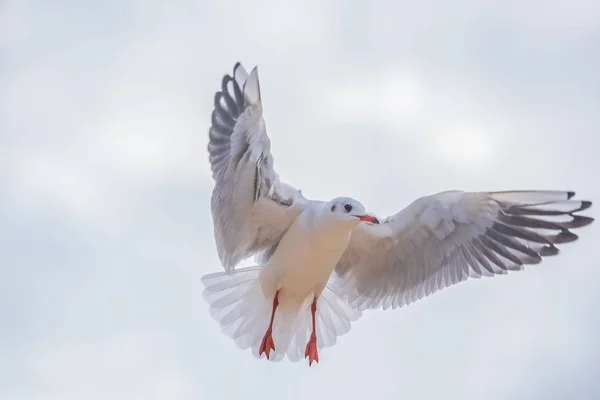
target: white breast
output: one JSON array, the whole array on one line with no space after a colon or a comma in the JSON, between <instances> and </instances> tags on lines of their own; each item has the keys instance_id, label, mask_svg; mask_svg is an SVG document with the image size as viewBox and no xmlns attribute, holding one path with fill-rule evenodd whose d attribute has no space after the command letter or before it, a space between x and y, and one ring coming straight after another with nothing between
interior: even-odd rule
<instances>
[{"instance_id":1,"label":"white breast","mask_svg":"<svg viewBox=\"0 0 600 400\"><path fill-rule=\"evenodd\" d=\"M309 210L302 213L291 226L280 242L276 250L261 272L260 281L266 296L271 297L279 289L279 302L286 302L292 301L301 304L309 297L319 296L324 288L332 272L347 246L350 238L350 230L345 226L340 226L330 221L320 218L320 210Z\"/></svg>"}]
</instances>

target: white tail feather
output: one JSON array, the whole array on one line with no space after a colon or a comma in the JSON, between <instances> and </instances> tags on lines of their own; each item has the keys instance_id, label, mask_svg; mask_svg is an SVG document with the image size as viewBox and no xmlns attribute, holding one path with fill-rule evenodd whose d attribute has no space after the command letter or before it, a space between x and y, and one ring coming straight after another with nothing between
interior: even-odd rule
<instances>
[{"instance_id":1,"label":"white tail feather","mask_svg":"<svg viewBox=\"0 0 600 400\"><path fill-rule=\"evenodd\" d=\"M266 298L259 283L260 267L256 266L236 270L231 273L222 272L206 275L201 279L206 288L203 294L210 307L210 314L220 324L222 331L236 342L237 346L243 349L251 348L255 357L265 357L259 354L259 348L270 321L273 303L273 298ZM276 311L272 332L275 350L271 352L270 360L279 361L287 356L290 361L298 361L304 358L305 348L312 330L312 321L310 309L312 298L308 298L301 304L281 301ZM317 301L316 324L317 346L319 350L335 344L338 336L345 334L350 330L352 322L361 317L361 312L353 309L328 285Z\"/></svg>"}]
</instances>

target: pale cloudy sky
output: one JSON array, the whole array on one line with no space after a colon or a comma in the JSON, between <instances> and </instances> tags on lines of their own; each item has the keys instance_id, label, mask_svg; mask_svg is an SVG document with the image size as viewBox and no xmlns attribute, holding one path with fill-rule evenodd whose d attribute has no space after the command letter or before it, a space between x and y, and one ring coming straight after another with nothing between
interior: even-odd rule
<instances>
[{"instance_id":1,"label":"pale cloudy sky","mask_svg":"<svg viewBox=\"0 0 600 400\"><path fill-rule=\"evenodd\" d=\"M256 360L220 333L201 297L200 276L220 269L213 240L209 201L212 186L206 148L213 94L238 59L249 69L258 64L267 123L279 173L310 197L354 196L380 215L391 214L420 196L444 190L573 189L583 198L600 201L597 173L600 169L600 5L596 0L487 2L468 0L450 2L316 1L99 1L95 2L0 0L0 255L0 399L366 399L430 398L541 399L591 398L600 393L600 325L599 262L593 258L600 236L597 225L581 230L581 241L563 247L561 256L505 277L465 282L401 310L367 312L334 347L323 351L318 366Z\"/></svg>"}]
</instances>

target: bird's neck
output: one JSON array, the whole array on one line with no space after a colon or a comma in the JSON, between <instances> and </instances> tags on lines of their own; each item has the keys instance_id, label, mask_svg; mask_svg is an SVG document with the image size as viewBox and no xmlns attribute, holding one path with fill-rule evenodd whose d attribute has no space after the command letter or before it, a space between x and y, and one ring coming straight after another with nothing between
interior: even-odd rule
<instances>
[{"instance_id":1,"label":"bird's neck","mask_svg":"<svg viewBox=\"0 0 600 400\"><path fill-rule=\"evenodd\" d=\"M329 215L324 213L320 215L317 215L313 223L313 233L312 238L318 246L334 250L338 250L347 246L351 232L357 224L352 221L341 221L333 218Z\"/></svg>"}]
</instances>

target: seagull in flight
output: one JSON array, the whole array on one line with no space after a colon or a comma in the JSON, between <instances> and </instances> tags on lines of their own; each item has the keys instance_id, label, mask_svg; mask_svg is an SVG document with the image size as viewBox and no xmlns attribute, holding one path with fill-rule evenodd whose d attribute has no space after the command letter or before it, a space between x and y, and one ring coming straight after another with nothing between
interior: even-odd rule
<instances>
[{"instance_id":1,"label":"seagull in flight","mask_svg":"<svg viewBox=\"0 0 600 400\"><path fill-rule=\"evenodd\" d=\"M231 75L225 75L214 100L208 147L209 159L215 184L211 199L216 247L224 271L203 275L204 298L209 305L210 313L224 332L242 349L251 348L254 355L277 361L286 358L296 361L308 358L309 365L319 361L319 350L335 344L338 336L345 334L365 310L403 307L440 290L468 279L493 276L523 269L525 265L538 264L545 257L559 254L557 245L575 241L579 237L571 231L593 223L593 218L577 214L591 206L591 201L574 200L575 192L530 190L483 192L447 191L422 197L391 216L380 218L371 213L357 200L347 197L324 200L307 199L294 187L280 180L275 170L264 119L257 67L249 73L237 62ZM254 255L254 267L235 268L240 262Z\"/></svg>"}]
</instances>

